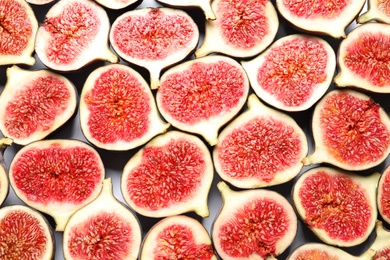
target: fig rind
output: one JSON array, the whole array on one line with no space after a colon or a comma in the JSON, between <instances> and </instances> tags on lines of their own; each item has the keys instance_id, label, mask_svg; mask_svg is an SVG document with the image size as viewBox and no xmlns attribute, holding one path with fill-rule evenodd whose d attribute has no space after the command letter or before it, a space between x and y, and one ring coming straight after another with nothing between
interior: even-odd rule
<instances>
[{"instance_id":1,"label":"fig rind","mask_svg":"<svg viewBox=\"0 0 390 260\"><path fill-rule=\"evenodd\" d=\"M0 138L0 207L7 197L9 193L9 181L7 173L7 169L6 164L4 160L4 153L5 149L13 143L13 140L9 138Z\"/></svg>"},{"instance_id":2,"label":"fig rind","mask_svg":"<svg viewBox=\"0 0 390 260\"><path fill-rule=\"evenodd\" d=\"M384 260L388 259L390 252L390 230L386 229L384 226L382 221L378 220L377 219L375 227L376 235L374 240L372 244L371 243L371 248L375 250L376 251L376 255L374 259L375 260L380 260L384 259Z\"/></svg>"},{"instance_id":3,"label":"fig rind","mask_svg":"<svg viewBox=\"0 0 390 260\"><path fill-rule=\"evenodd\" d=\"M383 173L382 174L379 180L377 190L377 200L378 210L380 215L383 219L383 220L389 224L390 224L390 166L387 166Z\"/></svg>"},{"instance_id":4,"label":"fig rind","mask_svg":"<svg viewBox=\"0 0 390 260\"><path fill-rule=\"evenodd\" d=\"M390 24L390 9L389 11L390 6L388 2L387 1L373 0L369 0L367 1L368 5L367 10L358 17L357 17L356 21L360 24L363 24L376 20L374 21Z\"/></svg>"},{"instance_id":5,"label":"fig rind","mask_svg":"<svg viewBox=\"0 0 390 260\"><path fill-rule=\"evenodd\" d=\"M105 7L114 10L118 10L122 9L135 5L142 0L95 0L96 2Z\"/></svg>"},{"instance_id":6,"label":"fig rind","mask_svg":"<svg viewBox=\"0 0 390 260\"><path fill-rule=\"evenodd\" d=\"M193 8L199 8L203 11L206 20L215 20L216 16L212 8L211 7L211 0L188 0L184 1L180 0L156 0L159 2L165 5L173 7L177 7L186 8L184 7Z\"/></svg>"}]
</instances>

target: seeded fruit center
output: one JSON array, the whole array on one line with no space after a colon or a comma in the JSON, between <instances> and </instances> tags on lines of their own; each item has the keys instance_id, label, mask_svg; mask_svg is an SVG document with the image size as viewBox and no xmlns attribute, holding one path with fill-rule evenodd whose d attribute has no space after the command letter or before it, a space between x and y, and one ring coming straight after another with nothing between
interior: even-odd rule
<instances>
[{"instance_id":1,"label":"seeded fruit center","mask_svg":"<svg viewBox=\"0 0 390 260\"><path fill-rule=\"evenodd\" d=\"M374 258L374 260L383 260L390 259L390 248L389 246L382 249L383 250L378 250Z\"/></svg>"},{"instance_id":2,"label":"seeded fruit center","mask_svg":"<svg viewBox=\"0 0 390 260\"><path fill-rule=\"evenodd\" d=\"M317 18L326 19L331 19L340 15L345 9L348 5L353 4L351 0L340 0L336 1L322 0L308 0L304 1L298 0L284 0L283 3L284 5L291 13L300 18L311 19Z\"/></svg>"},{"instance_id":3,"label":"seeded fruit center","mask_svg":"<svg viewBox=\"0 0 390 260\"><path fill-rule=\"evenodd\" d=\"M390 218L390 174L386 174L382 187L381 193L380 202L382 209L382 214L383 214L389 218Z\"/></svg>"},{"instance_id":4,"label":"seeded fruit center","mask_svg":"<svg viewBox=\"0 0 390 260\"><path fill-rule=\"evenodd\" d=\"M137 206L153 211L168 207L180 202L188 200L192 195L198 191L206 165L203 157L203 153L199 147L193 143L183 139L171 140L166 146L160 147L148 147L144 149L141 164L132 170L129 174L127 181L127 192L132 200Z\"/></svg>"},{"instance_id":5,"label":"seeded fruit center","mask_svg":"<svg viewBox=\"0 0 390 260\"><path fill-rule=\"evenodd\" d=\"M318 259L316 260L342 260L337 257L338 256L333 256L328 253L328 252L318 249L314 249L310 250L306 250L299 253L294 259L297 260L310 260L310 259L314 260Z\"/></svg>"},{"instance_id":6,"label":"seeded fruit center","mask_svg":"<svg viewBox=\"0 0 390 260\"><path fill-rule=\"evenodd\" d=\"M141 137L149 128L150 99L148 95L137 78L132 75L128 71L116 69L111 69L101 74L95 83L93 89L87 92L84 99L90 113L88 120L89 129L93 138L103 143L114 143L121 140L127 142ZM101 122L105 122L103 125Z\"/></svg>"},{"instance_id":7,"label":"seeded fruit center","mask_svg":"<svg viewBox=\"0 0 390 260\"><path fill-rule=\"evenodd\" d=\"M390 2L386 0L377 0L378 9L383 13L387 15L388 16L390 16Z\"/></svg>"},{"instance_id":8,"label":"seeded fruit center","mask_svg":"<svg viewBox=\"0 0 390 260\"><path fill-rule=\"evenodd\" d=\"M331 175L323 171L320 171L304 179L302 186L299 190L299 197L305 212L307 222L310 227L324 230L331 238L347 242L364 236L367 230L372 214L370 206L370 201L366 193L361 186L353 181L350 177L346 176Z\"/></svg>"},{"instance_id":9,"label":"seeded fruit center","mask_svg":"<svg viewBox=\"0 0 390 260\"><path fill-rule=\"evenodd\" d=\"M42 259L46 247L48 242L47 239L46 234L39 221L33 216L26 212L20 210L16 210L9 213L3 218L0 221L0 259Z\"/></svg>"},{"instance_id":10,"label":"seeded fruit center","mask_svg":"<svg viewBox=\"0 0 390 260\"><path fill-rule=\"evenodd\" d=\"M299 106L305 103L312 95L318 85L326 81L327 77L327 67L328 55L323 44L316 40L299 38L288 41L281 46L273 47L270 52L266 55L265 60L262 64L257 73L257 80L264 90L276 98L280 102L286 106L293 107Z\"/></svg>"}]
</instances>

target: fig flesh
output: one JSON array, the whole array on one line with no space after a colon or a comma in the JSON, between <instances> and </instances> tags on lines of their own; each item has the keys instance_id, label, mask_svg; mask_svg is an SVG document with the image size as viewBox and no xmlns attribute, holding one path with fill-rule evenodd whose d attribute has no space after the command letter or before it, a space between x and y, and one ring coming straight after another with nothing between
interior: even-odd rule
<instances>
[{"instance_id":1,"label":"fig flesh","mask_svg":"<svg viewBox=\"0 0 390 260\"><path fill-rule=\"evenodd\" d=\"M157 1L161 3L169 6L183 8L199 8L203 11L206 20L215 20L216 18L215 14L211 7L211 0L163 0L159 0Z\"/></svg>"},{"instance_id":2,"label":"fig flesh","mask_svg":"<svg viewBox=\"0 0 390 260\"><path fill-rule=\"evenodd\" d=\"M217 137L219 129L236 115L244 105L249 91L249 81L245 72L241 65L231 58L226 57L219 55L214 55L188 61L175 66L166 71L161 78L161 85L157 92L156 97L157 105L162 116L176 128L203 136L209 144L213 146L218 142Z\"/></svg>"},{"instance_id":3,"label":"fig flesh","mask_svg":"<svg viewBox=\"0 0 390 260\"><path fill-rule=\"evenodd\" d=\"M81 260L92 259L124 259L132 260L137 259L142 239L141 227L137 217L124 205L114 197L111 178L103 179L103 187L99 194L92 202L76 211L70 218L65 228L63 235L63 251L65 259L77 259Z\"/></svg>"},{"instance_id":4,"label":"fig flesh","mask_svg":"<svg viewBox=\"0 0 390 260\"><path fill-rule=\"evenodd\" d=\"M300 175L293 188L292 193L293 203L297 213L302 220L307 226L320 240L329 245L344 247L349 247L362 244L368 237L375 227L375 222L377 218L376 193L376 187L380 174L376 172L369 175L365 176L335 168L325 167L314 167Z\"/></svg>"},{"instance_id":5,"label":"fig flesh","mask_svg":"<svg viewBox=\"0 0 390 260\"><path fill-rule=\"evenodd\" d=\"M213 167L210 153L207 147L202 140L195 136L177 131L170 131L166 133L156 137L150 141L128 161L124 168L121 180L121 191L126 202L138 213L144 216L156 218L165 217L192 211L202 217L207 217L209 213L207 202L209 192L213 178Z\"/></svg>"},{"instance_id":6,"label":"fig flesh","mask_svg":"<svg viewBox=\"0 0 390 260\"><path fill-rule=\"evenodd\" d=\"M56 231L63 231L64 228L69 218L74 212L94 199L100 192L105 173L103 163L97 151L82 141L72 140L52 139L54 140L42 140L31 143L25 146L16 153L11 163L9 171L10 184L18 197L28 205L53 217L56 224Z\"/></svg>"},{"instance_id":7,"label":"fig flesh","mask_svg":"<svg viewBox=\"0 0 390 260\"><path fill-rule=\"evenodd\" d=\"M377 193L377 200L378 210L380 214L384 221L390 224L390 166L387 166L387 167L382 174L378 184Z\"/></svg>"},{"instance_id":8,"label":"fig flesh","mask_svg":"<svg viewBox=\"0 0 390 260\"><path fill-rule=\"evenodd\" d=\"M292 207L287 200L277 192L264 189L259 189L236 191L231 190L225 182L219 182L217 186L222 195L223 204L220 212L213 223L212 232L212 238L214 246L217 252L222 259L228 260L241 259L274 259L290 246L296 235L298 222L296 215Z\"/></svg>"},{"instance_id":9,"label":"fig flesh","mask_svg":"<svg viewBox=\"0 0 390 260\"><path fill-rule=\"evenodd\" d=\"M157 110L154 97L147 83L139 73L127 66L120 64L109 64L93 71L88 77L84 85L80 98L80 122L81 128L86 138L92 143L98 147L110 150L129 150L144 144L156 135L165 132L170 125L162 121Z\"/></svg>"},{"instance_id":10,"label":"fig flesh","mask_svg":"<svg viewBox=\"0 0 390 260\"><path fill-rule=\"evenodd\" d=\"M380 22L389 24L390 22L390 3L386 0L368 0L368 5L367 10L358 17L357 20L358 23L363 24L374 20Z\"/></svg>"},{"instance_id":11,"label":"fig flesh","mask_svg":"<svg viewBox=\"0 0 390 260\"><path fill-rule=\"evenodd\" d=\"M376 251L376 256L372 259L377 260L386 260L390 259L390 230L389 230L384 227L382 222L378 220L376 223L375 232L376 230L376 236L374 241L370 247Z\"/></svg>"},{"instance_id":12,"label":"fig flesh","mask_svg":"<svg viewBox=\"0 0 390 260\"><path fill-rule=\"evenodd\" d=\"M7 197L9 192L9 182L6 170L6 165L4 159L4 152L7 147L12 144L12 139L6 138L0 138L0 207Z\"/></svg>"},{"instance_id":13,"label":"fig flesh","mask_svg":"<svg viewBox=\"0 0 390 260\"><path fill-rule=\"evenodd\" d=\"M294 34L280 38L275 42L266 50L252 60L241 62L244 68L247 73L252 87L255 92L262 100L275 107L287 111L303 111L309 108L323 96L332 82L334 73L336 66L336 56L331 46L324 40L318 37L300 34Z\"/></svg>"},{"instance_id":14,"label":"fig flesh","mask_svg":"<svg viewBox=\"0 0 390 260\"><path fill-rule=\"evenodd\" d=\"M315 150L303 160L304 165L314 164L323 162L331 164L346 170L366 170L378 165L386 159L390 151L390 119L382 107L371 98L365 94L349 89L331 91L324 96L316 106L312 118L312 131L315 143Z\"/></svg>"},{"instance_id":15,"label":"fig flesh","mask_svg":"<svg viewBox=\"0 0 390 260\"><path fill-rule=\"evenodd\" d=\"M307 155L308 149L308 144L305 134L293 118L288 115L265 106L258 99L255 94L251 94L248 99L248 109L227 125L218 136L218 144L214 147L213 158L215 168L221 178L234 186L241 188L256 188L275 185L287 182L296 176L303 167L302 160Z\"/></svg>"},{"instance_id":16,"label":"fig flesh","mask_svg":"<svg viewBox=\"0 0 390 260\"><path fill-rule=\"evenodd\" d=\"M177 215L164 218L154 225L145 236L141 250L140 260L159 259L180 259L213 260L217 260L213 250L213 248L210 237L205 228L196 220L190 217L183 215Z\"/></svg>"}]
</instances>

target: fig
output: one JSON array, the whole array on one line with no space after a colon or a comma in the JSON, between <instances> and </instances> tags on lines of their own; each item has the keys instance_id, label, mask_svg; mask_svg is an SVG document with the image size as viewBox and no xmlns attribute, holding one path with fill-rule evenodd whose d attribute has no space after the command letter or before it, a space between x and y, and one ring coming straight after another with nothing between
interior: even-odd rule
<instances>
[{"instance_id":1,"label":"fig","mask_svg":"<svg viewBox=\"0 0 390 260\"><path fill-rule=\"evenodd\" d=\"M211 156L207 147L199 137L173 130L155 137L133 156L129 160L125 165L121 179L121 190L125 201L138 213L144 216L156 218L165 217L192 211L202 217L207 217L209 213L207 202L209 192L213 178L214 171Z\"/></svg>"},{"instance_id":2,"label":"fig","mask_svg":"<svg viewBox=\"0 0 390 260\"><path fill-rule=\"evenodd\" d=\"M3 135L13 139L14 144L25 145L34 141L43 139L66 123L73 115L76 109L77 101L77 95L75 87L66 77L48 70L44 69L34 71L22 69L15 65L7 69L7 82L3 91L0 96L0 101L4 109L0 110L0 129Z\"/></svg>"},{"instance_id":3,"label":"fig","mask_svg":"<svg viewBox=\"0 0 390 260\"><path fill-rule=\"evenodd\" d=\"M114 63L120 62L118 58L108 47L108 36L110 28L110 24L108 16L105 10L95 2L91 0L60 0L53 5L46 14L44 21L38 28L35 45L35 51L41 62L46 66L51 69L59 71L74 71L79 69L96 60L102 60Z\"/></svg>"},{"instance_id":4,"label":"fig","mask_svg":"<svg viewBox=\"0 0 390 260\"><path fill-rule=\"evenodd\" d=\"M366 176L344 170L324 166L312 168L301 174L294 185L292 192L293 204L298 215L307 226L320 240L329 245L344 247L350 247L362 244L368 237L375 227L375 222L377 218L377 207L375 202L376 192L376 187L380 174L376 172Z\"/></svg>"},{"instance_id":5,"label":"fig","mask_svg":"<svg viewBox=\"0 0 390 260\"><path fill-rule=\"evenodd\" d=\"M33 56L34 50L34 44L36 33L38 29L38 22L34 12L30 5L25 0L8 0L6 1L0 1L0 65L21 64L34 65L36 61Z\"/></svg>"},{"instance_id":6,"label":"fig","mask_svg":"<svg viewBox=\"0 0 390 260\"><path fill-rule=\"evenodd\" d=\"M211 53L219 53L234 57L244 58L253 56L261 52L265 49L273 42L279 27L279 21L274 5L268 0L215 0L211 3L217 19L206 21L205 32L205 36L202 44L194 53L197 58L205 56Z\"/></svg>"},{"instance_id":7,"label":"fig","mask_svg":"<svg viewBox=\"0 0 390 260\"><path fill-rule=\"evenodd\" d=\"M77 210L70 218L65 227L63 235L63 251L65 259L78 259L82 260L91 259L137 259L142 239L141 228L139 221L132 211L114 197L111 178L107 178L103 180L102 189L97 197L91 202L85 206Z\"/></svg>"},{"instance_id":8,"label":"fig","mask_svg":"<svg viewBox=\"0 0 390 260\"><path fill-rule=\"evenodd\" d=\"M116 10L125 8L133 5L140 1L140 0L102 0L95 0L96 2L105 7L111 9Z\"/></svg>"},{"instance_id":9,"label":"fig","mask_svg":"<svg viewBox=\"0 0 390 260\"><path fill-rule=\"evenodd\" d=\"M117 18L112 25L109 38L114 51L125 60L148 70L150 75L150 84L152 89L158 88L160 84L159 81L161 70L182 60L192 52L197 46L199 39L199 31L197 25L191 17L185 11L171 8L162 7L158 8L143 8L129 11L124 13Z\"/></svg>"},{"instance_id":10,"label":"fig","mask_svg":"<svg viewBox=\"0 0 390 260\"><path fill-rule=\"evenodd\" d=\"M296 28L302 31L318 34L324 34L336 38L345 38L345 30L359 14L363 8L366 1L364 0L356 0L352 1L348 0L342 0L336 1L328 0L311 0L307 1L295 0L291 0L287 1L283 0L276 0L276 5L278 10L282 17Z\"/></svg>"},{"instance_id":11,"label":"fig","mask_svg":"<svg viewBox=\"0 0 390 260\"><path fill-rule=\"evenodd\" d=\"M308 149L308 144L305 134L293 118L286 114L265 106L259 100L255 94L251 94L248 99L248 109L227 125L221 132L218 137L218 144L214 147L213 154L213 159L216 170L221 178L225 181L236 187L243 188L256 188L275 185L287 182L296 176L303 167L302 160L307 155Z\"/></svg>"},{"instance_id":12,"label":"fig","mask_svg":"<svg viewBox=\"0 0 390 260\"><path fill-rule=\"evenodd\" d=\"M379 93L390 93L390 54L389 50L390 44L390 25L378 23L368 23L357 27L349 33L345 39L339 44L338 59L339 72L334 79L334 83L340 87L350 86L372 92Z\"/></svg>"},{"instance_id":13,"label":"fig","mask_svg":"<svg viewBox=\"0 0 390 260\"><path fill-rule=\"evenodd\" d=\"M357 20L358 23L363 24L374 20L380 22L389 24L390 22L390 4L388 1L384 0L369 0L367 1L368 5L367 10L358 17Z\"/></svg>"},{"instance_id":14,"label":"fig","mask_svg":"<svg viewBox=\"0 0 390 260\"><path fill-rule=\"evenodd\" d=\"M390 224L390 165L387 167L382 174L378 184L377 193L377 200L378 210L383 220Z\"/></svg>"},{"instance_id":15,"label":"fig","mask_svg":"<svg viewBox=\"0 0 390 260\"><path fill-rule=\"evenodd\" d=\"M55 1L56 0L27 0L25 1L31 4L38 5L43 5L51 3Z\"/></svg>"},{"instance_id":16,"label":"fig","mask_svg":"<svg viewBox=\"0 0 390 260\"><path fill-rule=\"evenodd\" d=\"M325 95L316 106L312 118L312 131L315 143L315 150L303 160L304 165L320 163L328 163L346 170L366 170L378 165L386 159L390 151L390 119L382 107L367 95L360 92L348 89L342 90L332 90Z\"/></svg>"},{"instance_id":17,"label":"fig","mask_svg":"<svg viewBox=\"0 0 390 260\"><path fill-rule=\"evenodd\" d=\"M154 225L145 236L141 249L140 260L159 259L180 259L213 260L217 260L213 250L213 248L209 234L202 224L190 217L183 215L177 215L164 218Z\"/></svg>"},{"instance_id":18,"label":"fig","mask_svg":"<svg viewBox=\"0 0 390 260\"><path fill-rule=\"evenodd\" d=\"M295 34L281 37L275 42L265 51L251 60L247 61L242 61L241 63L248 75L252 87L255 92L262 100L279 109L287 111L303 111L313 106L325 93L332 82L334 73L336 66L336 56L332 47L324 40L319 37L301 34Z\"/></svg>"},{"instance_id":19,"label":"fig","mask_svg":"<svg viewBox=\"0 0 390 260\"><path fill-rule=\"evenodd\" d=\"M49 215L54 219L56 226L56 231L63 231L66 224L69 218L75 211L93 200L100 192L105 173L102 161L98 153L92 147L81 141L77 140L54 139L52 140L42 140L31 143L25 146L16 153L10 165L9 174L10 183L17 196L29 206Z\"/></svg>"},{"instance_id":20,"label":"fig","mask_svg":"<svg viewBox=\"0 0 390 260\"><path fill-rule=\"evenodd\" d=\"M180 0L156 0L159 2L166 5L174 7L183 8L198 8L202 10L205 16L206 21L207 20L215 20L216 18L215 14L211 7L211 0L184 0L186 1Z\"/></svg>"},{"instance_id":21,"label":"fig","mask_svg":"<svg viewBox=\"0 0 390 260\"><path fill-rule=\"evenodd\" d=\"M129 150L144 144L156 135L166 131L169 126L169 124L162 121L158 113L154 97L147 83L139 73L126 65L118 64L111 64L95 69L88 77L81 92L80 103L80 122L81 128L86 138L92 143L98 147L110 150Z\"/></svg>"},{"instance_id":22,"label":"fig","mask_svg":"<svg viewBox=\"0 0 390 260\"><path fill-rule=\"evenodd\" d=\"M212 55L184 62L171 68L164 73L161 78L161 87L157 90L156 99L158 108L163 117L176 128L203 136L212 147L218 142L217 137L219 129L239 112L245 103L249 92L249 81L245 72L241 65L231 58L225 57L221 55Z\"/></svg>"},{"instance_id":23,"label":"fig","mask_svg":"<svg viewBox=\"0 0 390 260\"><path fill-rule=\"evenodd\" d=\"M372 249L376 250L376 254L374 258L374 260L386 260L390 259L390 231L388 230L384 227L382 222L378 220L375 227L376 235L375 239L371 246Z\"/></svg>"},{"instance_id":24,"label":"fig","mask_svg":"<svg viewBox=\"0 0 390 260\"><path fill-rule=\"evenodd\" d=\"M4 152L7 147L12 144L12 139L6 138L0 138L0 207L7 197L9 192L9 182L6 170L6 165L4 159Z\"/></svg>"},{"instance_id":25,"label":"fig","mask_svg":"<svg viewBox=\"0 0 390 260\"><path fill-rule=\"evenodd\" d=\"M39 212L27 206L21 205L14 205L10 206L7 206L0 209L0 259L33 259L40 260L53 259L55 249L54 236L50 226L46 218Z\"/></svg>"}]
</instances>

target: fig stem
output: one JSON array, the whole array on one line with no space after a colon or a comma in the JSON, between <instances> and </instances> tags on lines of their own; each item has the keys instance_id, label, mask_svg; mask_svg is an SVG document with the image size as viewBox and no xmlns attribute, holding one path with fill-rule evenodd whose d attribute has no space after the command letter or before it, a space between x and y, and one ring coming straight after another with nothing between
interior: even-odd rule
<instances>
[{"instance_id":1,"label":"fig stem","mask_svg":"<svg viewBox=\"0 0 390 260\"><path fill-rule=\"evenodd\" d=\"M216 20L216 16L210 4L211 3L207 4L206 4L202 6L202 9L205 15L206 20Z\"/></svg>"},{"instance_id":2,"label":"fig stem","mask_svg":"<svg viewBox=\"0 0 390 260\"><path fill-rule=\"evenodd\" d=\"M160 86L160 74L161 70L156 68L154 69L149 70L150 76L150 85L151 89L158 89Z\"/></svg>"}]
</instances>

